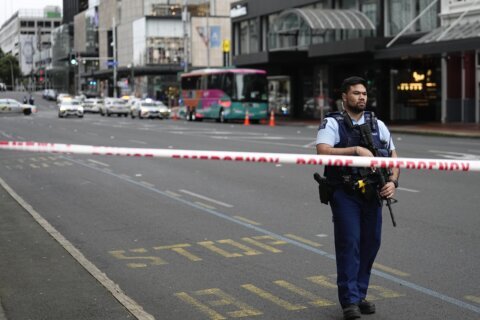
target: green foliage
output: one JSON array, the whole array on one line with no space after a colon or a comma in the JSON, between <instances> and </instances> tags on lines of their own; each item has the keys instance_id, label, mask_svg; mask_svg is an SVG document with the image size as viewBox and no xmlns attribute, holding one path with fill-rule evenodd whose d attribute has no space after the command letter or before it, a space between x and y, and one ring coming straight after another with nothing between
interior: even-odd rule
<instances>
[{"instance_id":1,"label":"green foliage","mask_svg":"<svg viewBox=\"0 0 480 320\"><path fill-rule=\"evenodd\" d=\"M5 83L9 88L12 83L12 70L14 79L22 77L20 69L19 64L16 58L9 54L5 54L0 50L0 82Z\"/></svg>"}]
</instances>

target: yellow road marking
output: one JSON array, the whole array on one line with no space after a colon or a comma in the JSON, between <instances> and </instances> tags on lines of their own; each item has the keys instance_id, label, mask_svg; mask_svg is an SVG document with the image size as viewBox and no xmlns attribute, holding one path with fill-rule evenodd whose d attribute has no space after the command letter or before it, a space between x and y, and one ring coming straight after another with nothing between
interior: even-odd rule
<instances>
[{"instance_id":1,"label":"yellow road marking","mask_svg":"<svg viewBox=\"0 0 480 320\"><path fill-rule=\"evenodd\" d=\"M46 163L41 163L41 165L45 168L49 167L50 166Z\"/></svg>"},{"instance_id":2,"label":"yellow road marking","mask_svg":"<svg viewBox=\"0 0 480 320\"><path fill-rule=\"evenodd\" d=\"M306 279L314 283L324 287L332 289L336 289L337 288L336 284L332 282L325 276L313 276L311 277L307 277Z\"/></svg>"},{"instance_id":3,"label":"yellow road marking","mask_svg":"<svg viewBox=\"0 0 480 320\"><path fill-rule=\"evenodd\" d=\"M320 247L323 245L318 243L301 237L293 234L284 234L284 236L298 241L314 247Z\"/></svg>"},{"instance_id":4,"label":"yellow road marking","mask_svg":"<svg viewBox=\"0 0 480 320\"><path fill-rule=\"evenodd\" d=\"M382 265L378 263L374 263L373 266L376 269L399 276L403 277L407 277L411 275L410 274L403 272L399 270Z\"/></svg>"},{"instance_id":5,"label":"yellow road marking","mask_svg":"<svg viewBox=\"0 0 480 320\"><path fill-rule=\"evenodd\" d=\"M243 302L240 301L231 296L220 289L216 288L210 288L212 289L199 290L192 293L196 296L213 296L220 299L205 302L213 307L234 306L239 309L238 310L226 312L230 317L237 318L261 315L261 312ZM228 319L211 308L185 292L180 292L175 294L180 299L192 305L205 314L211 319L215 320Z\"/></svg>"},{"instance_id":6,"label":"yellow road marking","mask_svg":"<svg viewBox=\"0 0 480 320\"><path fill-rule=\"evenodd\" d=\"M174 192L167 190L164 192L170 195L170 196L177 197L177 198L182 196Z\"/></svg>"},{"instance_id":7,"label":"yellow road marking","mask_svg":"<svg viewBox=\"0 0 480 320\"><path fill-rule=\"evenodd\" d=\"M239 216L233 216L237 219L248 223L252 225L260 226L261 224L255 221Z\"/></svg>"},{"instance_id":8,"label":"yellow road marking","mask_svg":"<svg viewBox=\"0 0 480 320\"><path fill-rule=\"evenodd\" d=\"M218 247L216 247L214 242L212 241L205 241L201 242L196 242L200 245L222 256L229 258L237 257L241 257L242 255L243 254L235 253L231 253L224 250Z\"/></svg>"},{"instance_id":9,"label":"yellow road marking","mask_svg":"<svg viewBox=\"0 0 480 320\"><path fill-rule=\"evenodd\" d=\"M155 188L155 185L147 182L145 181L141 181L140 183L145 186L153 188L154 186Z\"/></svg>"},{"instance_id":10,"label":"yellow road marking","mask_svg":"<svg viewBox=\"0 0 480 320\"><path fill-rule=\"evenodd\" d=\"M125 255L126 251L122 250L118 250L114 251L110 251L109 253L113 256L118 259L125 260L149 260L151 265L163 265L168 263L162 259L158 257L152 256L127 256ZM127 263L127 266L131 268L143 268L149 266L144 262L142 263ZM138 248L140 249L133 249L129 250L129 252L136 253L145 253L148 251L147 250L143 248Z\"/></svg>"},{"instance_id":11,"label":"yellow road marking","mask_svg":"<svg viewBox=\"0 0 480 320\"><path fill-rule=\"evenodd\" d=\"M286 281L280 280L276 281L274 281L274 283L283 288L287 289L292 292L297 294L309 300L311 305L320 307L329 306L335 305L335 303L331 301L322 298L306 290L296 286Z\"/></svg>"},{"instance_id":12,"label":"yellow road marking","mask_svg":"<svg viewBox=\"0 0 480 320\"><path fill-rule=\"evenodd\" d=\"M214 310L210 308L206 305L202 303L188 294L184 292L179 292L174 295L183 301L193 306L206 315L212 320L222 320L227 319L218 313Z\"/></svg>"},{"instance_id":13,"label":"yellow road marking","mask_svg":"<svg viewBox=\"0 0 480 320\"><path fill-rule=\"evenodd\" d=\"M29 165L33 168L40 168L40 167L32 163L30 164Z\"/></svg>"},{"instance_id":14,"label":"yellow road marking","mask_svg":"<svg viewBox=\"0 0 480 320\"><path fill-rule=\"evenodd\" d=\"M262 254L262 252L256 250L245 245L230 239L223 239L216 242L223 244L228 244L243 250L242 254L249 256Z\"/></svg>"},{"instance_id":15,"label":"yellow road marking","mask_svg":"<svg viewBox=\"0 0 480 320\"><path fill-rule=\"evenodd\" d=\"M228 315L235 318L259 315L263 313L238 300L226 293L220 289L216 288L208 289L195 292L198 295L212 295L216 296L220 298L220 300L209 301L209 304L213 306L220 306L233 305L239 308L239 310L227 312Z\"/></svg>"},{"instance_id":16,"label":"yellow road marking","mask_svg":"<svg viewBox=\"0 0 480 320\"><path fill-rule=\"evenodd\" d=\"M370 297L370 293L373 291L377 291L380 296L384 298L395 298L405 296L405 294L402 294L378 285L371 285L370 284L369 289L368 297ZM371 298L368 299L372 300L376 300L377 299Z\"/></svg>"},{"instance_id":17,"label":"yellow road marking","mask_svg":"<svg viewBox=\"0 0 480 320\"><path fill-rule=\"evenodd\" d=\"M201 206L212 210L217 208L214 207L201 202L196 201L193 203L195 203Z\"/></svg>"},{"instance_id":18,"label":"yellow road marking","mask_svg":"<svg viewBox=\"0 0 480 320\"><path fill-rule=\"evenodd\" d=\"M466 295L464 298L467 300L480 304L480 297L471 295Z\"/></svg>"},{"instance_id":19,"label":"yellow road marking","mask_svg":"<svg viewBox=\"0 0 480 320\"><path fill-rule=\"evenodd\" d=\"M158 250L171 250L187 258L192 261L201 261L203 260L199 257L191 253L184 249L184 248L192 246L189 244L176 244L174 245L153 247L153 249Z\"/></svg>"},{"instance_id":20,"label":"yellow road marking","mask_svg":"<svg viewBox=\"0 0 480 320\"><path fill-rule=\"evenodd\" d=\"M262 289L257 287L252 284L246 284L241 286L243 287L243 288L257 295L262 298L271 302L287 310L293 311L296 310L306 309L307 307L302 305L294 304L291 303L272 294Z\"/></svg>"},{"instance_id":21,"label":"yellow road marking","mask_svg":"<svg viewBox=\"0 0 480 320\"><path fill-rule=\"evenodd\" d=\"M265 250L275 253L280 253L283 251L272 246L271 245L280 245L286 244L286 242L281 240L276 239L271 236L265 235L267 236L255 236L250 238L248 237L243 237L242 240L246 242L257 246ZM257 240L273 240L266 244Z\"/></svg>"}]
</instances>

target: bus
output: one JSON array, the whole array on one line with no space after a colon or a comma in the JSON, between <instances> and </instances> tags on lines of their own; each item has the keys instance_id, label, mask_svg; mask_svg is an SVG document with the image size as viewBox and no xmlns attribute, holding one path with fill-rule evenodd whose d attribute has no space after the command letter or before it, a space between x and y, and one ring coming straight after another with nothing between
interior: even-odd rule
<instances>
[{"instance_id":1,"label":"bus","mask_svg":"<svg viewBox=\"0 0 480 320\"><path fill-rule=\"evenodd\" d=\"M257 122L268 117L268 89L266 71L253 69L230 68L218 69L211 68L207 69L201 69L181 74L181 98L185 107L185 118L190 121L194 120L213 119L219 122L226 122L230 120L244 120L248 111L249 120L253 122Z\"/></svg>"}]
</instances>

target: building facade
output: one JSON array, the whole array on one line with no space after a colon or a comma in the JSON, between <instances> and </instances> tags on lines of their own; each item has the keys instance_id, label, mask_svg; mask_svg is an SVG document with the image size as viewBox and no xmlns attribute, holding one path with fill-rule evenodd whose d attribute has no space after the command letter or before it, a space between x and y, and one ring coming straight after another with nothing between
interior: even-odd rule
<instances>
[{"instance_id":1,"label":"building facade","mask_svg":"<svg viewBox=\"0 0 480 320\"><path fill-rule=\"evenodd\" d=\"M55 6L48 6L43 9L36 10L32 9L22 9L18 11L0 27L0 47L4 53L13 55L19 62L22 74L27 78L27 82L29 86L34 86L40 79L35 78L36 65L34 57L44 50L49 50L51 47L51 35L54 29L60 26L62 21L62 14L60 8ZM47 55L43 55L44 66L51 64L51 58ZM37 85L43 85L44 78L41 83Z\"/></svg>"},{"instance_id":2,"label":"building facade","mask_svg":"<svg viewBox=\"0 0 480 320\"><path fill-rule=\"evenodd\" d=\"M464 56L463 61L453 57L446 58L445 45L441 45L433 52L426 50L432 44L423 44L431 36L455 23L459 31L470 27L476 31L476 22L465 25L467 16L478 23L478 6L476 1L426 0L378 0L268 1L243 0L235 2L231 6L232 28L233 62L236 66L262 68L269 72L270 105L277 113L299 118L321 118L328 110L342 110L339 88L343 78L352 75L359 75L368 79L370 87L369 107L387 121L434 121L451 122L455 121L478 122L478 109L478 64L479 34L473 31L461 41L468 42L467 54L455 53L450 56ZM456 52L460 47L453 45ZM461 76L465 81L458 81ZM461 64L465 69L463 74Z\"/></svg>"},{"instance_id":3,"label":"building facade","mask_svg":"<svg viewBox=\"0 0 480 320\"><path fill-rule=\"evenodd\" d=\"M177 103L179 87L178 73L194 68L222 66L224 62L222 42L230 38L230 19L229 14L231 0L105 0L89 6L89 9L75 16L75 52L87 59L80 58L80 61L95 61L87 49L87 39L90 32L87 12L94 9L95 24L98 40L96 62L96 70L80 67L81 89L92 90L94 85L101 96L124 95L134 95L138 97L150 97L162 100L171 105Z\"/></svg>"}]
</instances>

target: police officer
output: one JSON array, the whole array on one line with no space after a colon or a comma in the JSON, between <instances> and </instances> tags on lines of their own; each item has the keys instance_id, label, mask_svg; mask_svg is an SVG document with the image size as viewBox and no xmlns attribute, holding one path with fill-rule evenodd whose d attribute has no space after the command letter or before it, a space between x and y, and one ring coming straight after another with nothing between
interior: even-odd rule
<instances>
[{"instance_id":1,"label":"police officer","mask_svg":"<svg viewBox=\"0 0 480 320\"><path fill-rule=\"evenodd\" d=\"M355 187L355 182L362 178L364 173L372 168L357 168L335 167L325 167L325 176L332 189L330 204L333 217L337 272L338 297L343 310L343 315L345 320L360 318L361 314L368 314L375 313L375 305L366 299L372 266L380 246L382 219L382 203L377 195L383 198L392 198L398 185L399 169L393 169L391 175L386 178L387 183L381 188L373 183L369 186L371 192L365 192ZM383 122L376 119L373 113L365 111L367 103L367 82L362 78L354 76L344 80L341 88L344 111L328 114L324 120L318 131L316 145L317 153L323 155L354 156L373 157L372 152L363 146L359 125L370 125L373 143L382 156L398 157L389 131Z\"/></svg>"}]
</instances>

